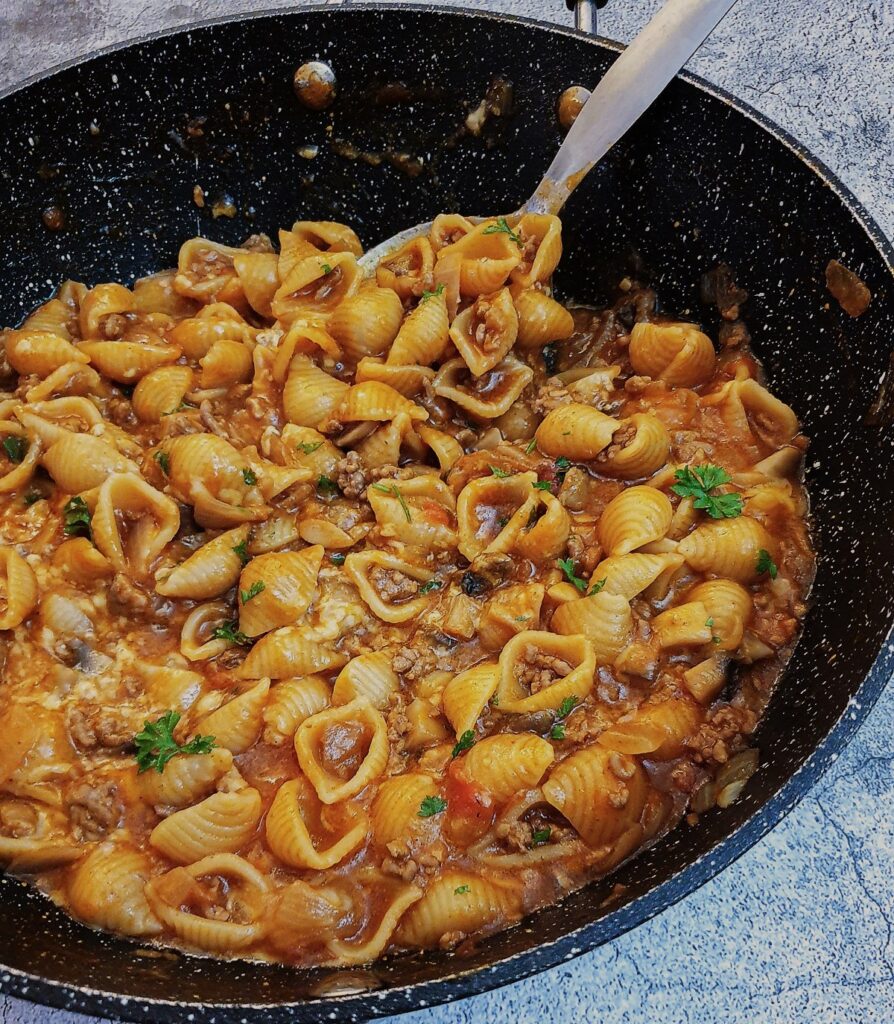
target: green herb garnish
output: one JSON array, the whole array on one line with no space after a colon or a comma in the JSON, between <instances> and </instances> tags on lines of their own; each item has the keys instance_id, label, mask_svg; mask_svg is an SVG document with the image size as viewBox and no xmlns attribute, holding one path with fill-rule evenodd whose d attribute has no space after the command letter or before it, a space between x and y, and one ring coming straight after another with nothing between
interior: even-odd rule
<instances>
[{"instance_id":1,"label":"green herb garnish","mask_svg":"<svg viewBox=\"0 0 894 1024\"><path fill-rule=\"evenodd\" d=\"M213 639L221 639L235 645L247 646L252 643L251 639L244 633L238 630L238 623L234 621L224 624L215 628L212 634Z\"/></svg>"},{"instance_id":2,"label":"green herb garnish","mask_svg":"<svg viewBox=\"0 0 894 1024\"><path fill-rule=\"evenodd\" d=\"M329 275L332 271L332 266L327 263L323 263L321 266L322 271L324 275Z\"/></svg>"},{"instance_id":3,"label":"green herb garnish","mask_svg":"<svg viewBox=\"0 0 894 1024\"><path fill-rule=\"evenodd\" d=\"M253 470L249 469L242 469L242 475L245 483L249 486L254 486L257 482L257 477Z\"/></svg>"},{"instance_id":4,"label":"green herb garnish","mask_svg":"<svg viewBox=\"0 0 894 1024\"><path fill-rule=\"evenodd\" d=\"M717 519L738 517L742 512L743 506L742 498L737 494L713 494L717 487L730 482L731 478L724 468L709 464L696 467L685 467L675 472L676 482L671 488L674 493L682 497L694 497L694 507L706 511L711 518Z\"/></svg>"},{"instance_id":5,"label":"green herb garnish","mask_svg":"<svg viewBox=\"0 0 894 1024\"><path fill-rule=\"evenodd\" d=\"M300 451L307 455L313 454L315 452L325 443L321 441L314 443L309 443L299 442L296 446Z\"/></svg>"},{"instance_id":6,"label":"green herb garnish","mask_svg":"<svg viewBox=\"0 0 894 1024\"><path fill-rule=\"evenodd\" d=\"M22 437L12 435L3 439L2 445L9 459L15 463L22 463L28 448L28 444L26 439Z\"/></svg>"},{"instance_id":7,"label":"green herb garnish","mask_svg":"<svg viewBox=\"0 0 894 1024\"><path fill-rule=\"evenodd\" d=\"M420 299L420 303L432 298L440 297L445 292L445 286L442 282L432 291L423 291Z\"/></svg>"},{"instance_id":8,"label":"green herb garnish","mask_svg":"<svg viewBox=\"0 0 894 1024\"><path fill-rule=\"evenodd\" d=\"M586 592L588 582L574 573L574 561L570 558L565 559L558 559L556 564L564 573L568 581L572 583L582 593Z\"/></svg>"},{"instance_id":9,"label":"green herb garnish","mask_svg":"<svg viewBox=\"0 0 894 1024\"><path fill-rule=\"evenodd\" d=\"M547 826L533 832L532 836L531 849L548 843L551 835L551 827Z\"/></svg>"},{"instance_id":10,"label":"green herb garnish","mask_svg":"<svg viewBox=\"0 0 894 1024\"><path fill-rule=\"evenodd\" d=\"M397 498L407 522L412 522L412 515L410 509L403 496L400 490L396 484L387 485L380 483L372 484L373 489Z\"/></svg>"},{"instance_id":11,"label":"green herb garnish","mask_svg":"<svg viewBox=\"0 0 894 1024\"><path fill-rule=\"evenodd\" d=\"M245 605L259 594L265 590L265 585L263 581L259 580L249 586L248 590L244 591L240 590L240 596L242 604Z\"/></svg>"},{"instance_id":12,"label":"green herb garnish","mask_svg":"<svg viewBox=\"0 0 894 1024\"><path fill-rule=\"evenodd\" d=\"M444 811L447 806L447 801L438 796L427 796L422 801L417 816L424 818L431 817Z\"/></svg>"},{"instance_id":13,"label":"green herb garnish","mask_svg":"<svg viewBox=\"0 0 894 1024\"><path fill-rule=\"evenodd\" d=\"M555 460L554 465L556 470L557 478L562 483L569 468L570 469L572 464L569 459L564 456L560 456Z\"/></svg>"},{"instance_id":14,"label":"green herb garnish","mask_svg":"<svg viewBox=\"0 0 894 1024\"><path fill-rule=\"evenodd\" d=\"M232 548L233 552L237 554L243 566L247 565L250 559L250 556L247 550L247 541L243 540Z\"/></svg>"},{"instance_id":15,"label":"green herb garnish","mask_svg":"<svg viewBox=\"0 0 894 1024\"><path fill-rule=\"evenodd\" d=\"M769 552L765 549L759 549L756 570L758 574L763 574L767 573L772 579L776 579L778 574L778 568Z\"/></svg>"},{"instance_id":16,"label":"green herb garnish","mask_svg":"<svg viewBox=\"0 0 894 1024\"><path fill-rule=\"evenodd\" d=\"M481 234L488 235L503 233L507 235L519 248L523 248L523 243L519 235L511 229L505 217L498 217L496 223L488 226Z\"/></svg>"},{"instance_id":17,"label":"green herb garnish","mask_svg":"<svg viewBox=\"0 0 894 1024\"><path fill-rule=\"evenodd\" d=\"M507 478L512 475L514 475L507 471L491 465L489 467L491 471L492 475L499 479Z\"/></svg>"},{"instance_id":18,"label":"green herb garnish","mask_svg":"<svg viewBox=\"0 0 894 1024\"><path fill-rule=\"evenodd\" d=\"M471 892L471 886L468 884L464 884L459 886L454 889L454 894L457 895L467 894L467 893Z\"/></svg>"},{"instance_id":19,"label":"green herb garnish","mask_svg":"<svg viewBox=\"0 0 894 1024\"><path fill-rule=\"evenodd\" d=\"M565 736L565 726L564 721L578 704L578 700L574 695L564 698L555 714L554 722L549 735L551 740L564 740Z\"/></svg>"},{"instance_id":20,"label":"green herb garnish","mask_svg":"<svg viewBox=\"0 0 894 1024\"><path fill-rule=\"evenodd\" d=\"M466 730L459 738L452 751L451 757L455 758L472 747L476 741L473 730Z\"/></svg>"},{"instance_id":21,"label":"green herb garnish","mask_svg":"<svg viewBox=\"0 0 894 1024\"><path fill-rule=\"evenodd\" d=\"M63 531L66 536L84 536L91 537L91 517L89 509L83 498L75 496L66 503L63 510L64 522Z\"/></svg>"},{"instance_id":22,"label":"green herb garnish","mask_svg":"<svg viewBox=\"0 0 894 1024\"><path fill-rule=\"evenodd\" d=\"M592 596L597 594L601 592L605 586L607 582L607 577L604 578L596 582L590 589L587 596Z\"/></svg>"},{"instance_id":23,"label":"green herb garnish","mask_svg":"<svg viewBox=\"0 0 894 1024\"><path fill-rule=\"evenodd\" d=\"M339 485L329 477L325 475L320 475L317 484L317 490L324 494L331 494L339 492Z\"/></svg>"},{"instance_id":24,"label":"green herb garnish","mask_svg":"<svg viewBox=\"0 0 894 1024\"><path fill-rule=\"evenodd\" d=\"M532 454L536 448L537 443L536 438L532 438L529 442L525 449L526 454Z\"/></svg>"},{"instance_id":25,"label":"green herb garnish","mask_svg":"<svg viewBox=\"0 0 894 1024\"><path fill-rule=\"evenodd\" d=\"M432 579L423 584L419 589L419 594L423 595L439 589L442 587L442 582L437 579Z\"/></svg>"},{"instance_id":26,"label":"green herb garnish","mask_svg":"<svg viewBox=\"0 0 894 1024\"><path fill-rule=\"evenodd\" d=\"M550 481L545 481L539 480L532 484L533 488L540 490L548 491L552 491L552 485Z\"/></svg>"},{"instance_id":27,"label":"green herb garnish","mask_svg":"<svg viewBox=\"0 0 894 1024\"><path fill-rule=\"evenodd\" d=\"M709 617L705 622L705 626L710 629L714 627L714 621L713 617Z\"/></svg>"},{"instance_id":28,"label":"green herb garnish","mask_svg":"<svg viewBox=\"0 0 894 1024\"><path fill-rule=\"evenodd\" d=\"M165 475L169 475L170 471L170 461L168 453L162 450L158 450L153 455L154 460L156 461Z\"/></svg>"},{"instance_id":29,"label":"green herb garnish","mask_svg":"<svg viewBox=\"0 0 894 1024\"><path fill-rule=\"evenodd\" d=\"M346 554L343 552L334 552L329 555L331 563L338 565L343 565L346 559Z\"/></svg>"},{"instance_id":30,"label":"green herb garnish","mask_svg":"<svg viewBox=\"0 0 894 1024\"><path fill-rule=\"evenodd\" d=\"M143 731L135 735L136 757L139 774L153 768L161 774L169 760L175 756L182 754L207 754L215 747L215 738L211 736L197 736L186 744L179 744L172 735L181 717L176 711L170 710L153 723L145 720Z\"/></svg>"}]
</instances>

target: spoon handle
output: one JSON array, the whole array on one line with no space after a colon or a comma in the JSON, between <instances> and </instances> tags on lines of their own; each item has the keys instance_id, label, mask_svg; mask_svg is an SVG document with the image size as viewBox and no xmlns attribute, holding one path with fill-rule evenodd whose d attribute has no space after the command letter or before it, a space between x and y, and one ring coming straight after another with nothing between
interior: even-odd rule
<instances>
[{"instance_id":1,"label":"spoon handle","mask_svg":"<svg viewBox=\"0 0 894 1024\"><path fill-rule=\"evenodd\" d=\"M686 63L737 0L669 0L613 63L583 107L536 191L522 209L527 212L558 214L573 190L589 171L638 119Z\"/></svg>"}]
</instances>

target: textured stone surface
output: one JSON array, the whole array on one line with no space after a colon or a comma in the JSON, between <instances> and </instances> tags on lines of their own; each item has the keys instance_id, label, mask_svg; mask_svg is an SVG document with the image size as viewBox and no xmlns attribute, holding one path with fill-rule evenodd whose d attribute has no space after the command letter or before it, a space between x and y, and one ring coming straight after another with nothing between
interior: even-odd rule
<instances>
[{"instance_id":1,"label":"textured stone surface","mask_svg":"<svg viewBox=\"0 0 894 1024\"><path fill-rule=\"evenodd\" d=\"M595 1021L624 1024L653 1020L694 1024L716 1020L769 1024L809 1019L813 1024L888 1024L894 1017L893 886L890 869L894 828L894 692L889 690L855 741L821 783L779 827L726 872L680 904L604 949L515 986L442 1009L424 1010L401 1019L408 1024L441 1024L470 1021ZM894 9L889 0L867 0L850 8L827 0L752 0L739 6L690 65L695 72L743 97L783 126L828 164L862 200L889 235L894 233L894 80L889 72L894 40ZM157 0L6 0L0 11L0 88L94 48L193 20L245 10L293 6L282 0L175 3ZM626 40L659 5L659 0L612 0L600 23L603 34ZM568 17L561 0L482 0L448 5L498 9L562 22ZM2 1024L73 1024L86 1019L39 1008L0 996Z\"/></svg>"}]
</instances>

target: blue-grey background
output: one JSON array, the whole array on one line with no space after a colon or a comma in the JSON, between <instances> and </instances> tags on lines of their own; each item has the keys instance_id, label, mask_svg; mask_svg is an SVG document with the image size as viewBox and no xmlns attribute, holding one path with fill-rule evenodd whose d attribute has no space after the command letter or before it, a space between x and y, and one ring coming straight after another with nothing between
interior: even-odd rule
<instances>
[{"instance_id":1,"label":"blue-grey background","mask_svg":"<svg viewBox=\"0 0 894 1024\"><path fill-rule=\"evenodd\" d=\"M463 1022L579 1024L794 1024L892 1024L894 1009L894 687L890 687L859 734L822 781L778 828L715 880L661 916L595 953L506 989L442 1008L422 1009L400 1019L400 1024L459 1024ZM688 67L738 95L787 129L832 168L863 202L889 236L894 236L894 2L887 0L742 0ZM194 20L250 10L291 7L285 0L0 0L0 88L97 47ZM627 41L659 6L661 0L611 0L600 18L600 33ZM500 10L562 23L571 21L563 0L445 0L445 6ZM87 1018L39 1008L0 993L0 1024L87 1024Z\"/></svg>"}]
</instances>

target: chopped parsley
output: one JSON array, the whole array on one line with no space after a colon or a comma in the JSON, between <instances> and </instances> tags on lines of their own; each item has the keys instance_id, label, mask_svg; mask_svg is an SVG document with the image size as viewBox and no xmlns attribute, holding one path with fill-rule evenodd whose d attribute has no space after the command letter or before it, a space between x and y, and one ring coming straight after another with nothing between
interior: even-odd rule
<instances>
[{"instance_id":1,"label":"chopped parsley","mask_svg":"<svg viewBox=\"0 0 894 1024\"><path fill-rule=\"evenodd\" d=\"M91 537L91 517L89 509L83 498L75 496L66 503L63 510L64 522L63 531L66 536L82 536Z\"/></svg>"},{"instance_id":2,"label":"chopped parsley","mask_svg":"<svg viewBox=\"0 0 894 1024\"><path fill-rule=\"evenodd\" d=\"M443 585L441 581L437 579L432 579L423 584L419 589L419 594L422 595L427 594L433 591L440 589Z\"/></svg>"},{"instance_id":3,"label":"chopped parsley","mask_svg":"<svg viewBox=\"0 0 894 1024\"><path fill-rule=\"evenodd\" d=\"M581 593L585 593L587 589L587 581L575 574L574 568L574 561L570 558L558 559L556 563L559 568L563 571L568 581L574 585Z\"/></svg>"},{"instance_id":4,"label":"chopped parsley","mask_svg":"<svg viewBox=\"0 0 894 1024\"><path fill-rule=\"evenodd\" d=\"M332 271L332 266L327 263L323 263L321 266L322 271L324 275L329 275Z\"/></svg>"},{"instance_id":5,"label":"chopped parsley","mask_svg":"<svg viewBox=\"0 0 894 1024\"><path fill-rule=\"evenodd\" d=\"M233 552L239 557L243 567L248 564L250 557L247 550L247 541L243 540L232 548Z\"/></svg>"},{"instance_id":6,"label":"chopped parsley","mask_svg":"<svg viewBox=\"0 0 894 1024\"><path fill-rule=\"evenodd\" d=\"M299 442L296 446L300 451L307 455L312 454L322 447L324 441L320 441L315 443L303 442Z\"/></svg>"},{"instance_id":7,"label":"chopped parsley","mask_svg":"<svg viewBox=\"0 0 894 1024\"><path fill-rule=\"evenodd\" d=\"M675 472L676 482L671 488L674 493L682 497L694 497L694 507L706 511L711 518L717 519L738 517L742 512L743 506L742 498L737 494L713 494L717 487L730 482L731 478L724 468L709 464L696 467L685 467Z\"/></svg>"},{"instance_id":8,"label":"chopped parsley","mask_svg":"<svg viewBox=\"0 0 894 1024\"><path fill-rule=\"evenodd\" d=\"M181 717L176 711L169 710L155 722L144 721L144 730L135 735L136 757L139 774L153 768L161 774L170 759L179 754L207 754L215 747L215 738L211 736L197 736L186 744L180 744L174 738L173 733Z\"/></svg>"},{"instance_id":9,"label":"chopped parsley","mask_svg":"<svg viewBox=\"0 0 894 1024\"><path fill-rule=\"evenodd\" d=\"M339 488L337 483L329 477L325 475L320 475L317 482L317 490L323 494L333 494L338 492Z\"/></svg>"},{"instance_id":10,"label":"chopped parsley","mask_svg":"<svg viewBox=\"0 0 894 1024\"><path fill-rule=\"evenodd\" d=\"M409 507L400 490L396 484L387 485L380 483L372 484L373 489L397 498L407 522L412 522L412 515Z\"/></svg>"},{"instance_id":11,"label":"chopped parsley","mask_svg":"<svg viewBox=\"0 0 894 1024\"><path fill-rule=\"evenodd\" d=\"M778 568L769 552L765 549L759 549L756 570L758 574L763 574L767 573L771 578L775 580L778 574Z\"/></svg>"},{"instance_id":12,"label":"chopped parsley","mask_svg":"<svg viewBox=\"0 0 894 1024\"><path fill-rule=\"evenodd\" d=\"M329 555L331 563L338 565L343 565L346 559L345 553L341 552L334 552Z\"/></svg>"},{"instance_id":13,"label":"chopped parsley","mask_svg":"<svg viewBox=\"0 0 894 1024\"><path fill-rule=\"evenodd\" d=\"M468 884L464 884L459 886L454 889L454 895L462 895L471 892L471 886Z\"/></svg>"},{"instance_id":14,"label":"chopped parsley","mask_svg":"<svg viewBox=\"0 0 894 1024\"><path fill-rule=\"evenodd\" d=\"M26 439L22 437L11 435L3 439L2 445L9 459L15 463L22 463L28 448L28 444Z\"/></svg>"},{"instance_id":15,"label":"chopped parsley","mask_svg":"<svg viewBox=\"0 0 894 1024\"><path fill-rule=\"evenodd\" d=\"M557 478L561 484L564 480L567 471L571 468L571 463L569 459L564 456L559 456L554 462Z\"/></svg>"},{"instance_id":16,"label":"chopped parsley","mask_svg":"<svg viewBox=\"0 0 894 1024\"><path fill-rule=\"evenodd\" d=\"M505 217L499 217L495 224L489 225L481 234L488 235L503 233L507 235L519 248L523 248L523 243L519 235L511 229Z\"/></svg>"},{"instance_id":17,"label":"chopped parsley","mask_svg":"<svg viewBox=\"0 0 894 1024\"><path fill-rule=\"evenodd\" d=\"M158 450L153 455L154 460L156 461L164 474L169 476L170 470L170 461L168 453L162 450Z\"/></svg>"},{"instance_id":18,"label":"chopped parsley","mask_svg":"<svg viewBox=\"0 0 894 1024\"><path fill-rule=\"evenodd\" d=\"M212 634L213 639L221 639L235 645L246 646L250 645L252 641L246 634L238 630L238 623L234 621L224 624L215 628Z\"/></svg>"},{"instance_id":19,"label":"chopped parsley","mask_svg":"<svg viewBox=\"0 0 894 1024\"><path fill-rule=\"evenodd\" d=\"M553 740L565 740L565 726L564 721L577 705L578 701L577 697L572 695L563 699L555 714L554 723L549 734L549 738Z\"/></svg>"},{"instance_id":20,"label":"chopped parsley","mask_svg":"<svg viewBox=\"0 0 894 1024\"><path fill-rule=\"evenodd\" d=\"M472 747L475 743L475 738L473 730L465 730L461 735L452 750L451 758L455 758Z\"/></svg>"},{"instance_id":21,"label":"chopped parsley","mask_svg":"<svg viewBox=\"0 0 894 1024\"><path fill-rule=\"evenodd\" d=\"M266 589L263 581L258 580L250 586L248 590L240 590L241 603L244 605L253 599Z\"/></svg>"},{"instance_id":22,"label":"chopped parsley","mask_svg":"<svg viewBox=\"0 0 894 1024\"><path fill-rule=\"evenodd\" d=\"M714 627L714 621L713 617L708 617L705 622L705 626L710 629Z\"/></svg>"},{"instance_id":23,"label":"chopped parsley","mask_svg":"<svg viewBox=\"0 0 894 1024\"><path fill-rule=\"evenodd\" d=\"M245 483L249 486L254 486L257 482L257 475L250 469L242 469L242 475Z\"/></svg>"},{"instance_id":24,"label":"chopped parsley","mask_svg":"<svg viewBox=\"0 0 894 1024\"><path fill-rule=\"evenodd\" d=\"M444 294L445 290L445 286L442 282L432 291L423 291L420 299L420 303L432 298L437 298Z\"/></svg>"},{"instance_id":25,"label":"chopped parsley","mask_svg":"<svg viewBox=\"0 0 894 1024\"><path fill-rule=\"evenodd\" d=\"M592 596L597 594L601 592L605 586L607 582L607 576L596 582L590 589L587 596Z\"/></svg>"},{"instance_id":26,"label":"chopped parsley","mask_svg":"<svg viewBox=\"0 0 894 1024\"><path fill-rule=\"evenodd\" d=\"M507 471L492 465L489 466L491 471L492 475L499 479L507 478L512 475L514 475Z\"/></svg>"},{"instance_id":27,"label":"chopped parsley","mask_svg":"<svg viewBox=\"0 0 894 1024\"><path fill-rule=\"evenodd\" d=\"M538 480L532 484L533 488L540 490L551 491L552 489L552 485L550 481Z\"/></svg>"},{"instance_id":28,"label":"chopped parsley","mask_svg":"<svg viewBox=\"0 0 894 1024\"><path fill-rule=\"evenodd\" d=\"M551 834L551 827L545 825L545 827L535 830L532 835L531 848L534 848L545 844L549 842Z\"/></svg>"},{"instance_id":29,"label":"chopped parsley","mask_svg":"<svg viewBox=\"0 0 894 1024\"><path fill-rule=\"evenodd\" d=\"M534 452L536 448L537 443L536 438L532 438L529 442L525 449L526 454L530 454Z\"/></svg>"},{"instance_id":30,"label":"chopped parsley","mask_svg":"<svg viewBox=\"0 0 894 1024\"><path fill-rule=\"evenodd\" d=\"M424 818L431 817L444 811L447 806L447 801L438 796L427 796L422 801L417 816Z\"/></svg>"}]
</instances>

